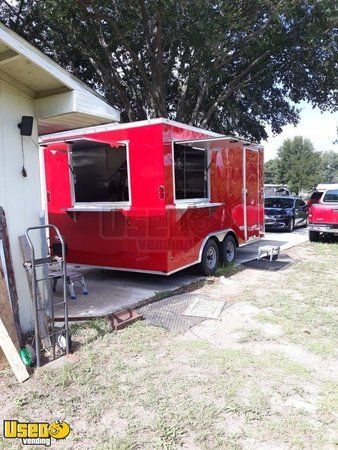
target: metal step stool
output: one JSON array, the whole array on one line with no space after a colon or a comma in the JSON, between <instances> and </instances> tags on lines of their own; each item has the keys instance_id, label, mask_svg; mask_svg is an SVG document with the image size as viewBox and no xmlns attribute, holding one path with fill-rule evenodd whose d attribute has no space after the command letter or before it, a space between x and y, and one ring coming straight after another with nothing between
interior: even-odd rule
<instances>
[{"instance_id":1,"label":"metal step stool","mask_svg":"<svg viewBox=\"0 0 338 450\"><path fill-rule=\"evenodd\" d=\"M66 279L68 288L71 296L71 299L76 299L76 296L74 287L74 283L78 282L81 285L83 292L84 295L88 295L88 291L83 274L80 272L71 272L67 271L67 275ZM58 282L58 280L62 278L62 272L60 271L50 271L50 275L53 280L53 293L54 291L55 293Z\"/></svg>"},{"instance_id":2,"label":"metal step stool","mask_svg":"<svg viewBox=\"0 0 338 450\"><path fill-rule=\"evenodd\" d=\"M267 246L262 246L258 248L258 253L257 258L258 260L265 259L269 259L270 261L279 259L278 258L280 253L280 246L273 246L265 245Z\"/></svg>"}]
</instances>

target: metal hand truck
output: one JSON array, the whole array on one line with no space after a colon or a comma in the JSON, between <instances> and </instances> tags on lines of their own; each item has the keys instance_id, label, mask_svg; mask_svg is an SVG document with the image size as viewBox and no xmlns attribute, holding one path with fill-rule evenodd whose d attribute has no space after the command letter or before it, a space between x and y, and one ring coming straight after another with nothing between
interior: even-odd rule
<instances>
[{"instance_id":1,"label":"metal hand truck","mask_svg":"<svg viewBox=\"0 0 338 450\"><path fill-rule=\"evenodd\" d=\"M35 349L36 363L37 367L41 367L41 351L45 351L55 359L61 349L66 354L70 354L70 336L68 322L68 309L66 283L67 283L67 272L65 256L65 244L62 235L56 226L51 225L37 226L28 228L25 234L30 250L31 255L30 268L32 279L32 293L34 310L35 332ZM63 301L58 303L54 302L53 294L51 294L50 316L46 327L42 322L42 317L46 317L44 304L39 287L39 282L44 281L53 282L53 272L49 270L57 262L59 269L58 278L62 280L63 294ZM53 230L55 233L61 246L61 258L56 259L51 253L50 245L45 246L47 255L37 259L33 242L30 236L31 232L37 230L42 231ZM64 305L64 322L62 327L55 327L54 308L59 305ZM40 278L36 271L39 266L42 270L42 277ZM29 354L31 347L27 344L26 349ZM46 236L47 243L50 238ZM25 359L24 353L21 358ZM28 356L33 356L25 354L28 360Z\"/></svg>"}]
</instances>

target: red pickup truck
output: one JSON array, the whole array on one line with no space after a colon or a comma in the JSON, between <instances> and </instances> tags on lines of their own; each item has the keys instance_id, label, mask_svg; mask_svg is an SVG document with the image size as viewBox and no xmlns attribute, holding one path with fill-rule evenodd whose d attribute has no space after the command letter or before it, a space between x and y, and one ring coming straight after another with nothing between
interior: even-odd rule
<instances>
[{"instance_id":1,"label":"red pickup truck","mask_svg":"<svg viewBox=\"0 0 338 450\"><path fill-rule=\"evenodd\" d=\"M309 240L313 242L318 241L321 235L323 235L325 239L330 236L337 235L338 237L338 184L324 184L322 185L318 185L316 191L313 192L308 202L309 214L309 223L308 227L309 231Z\"/></svg>"}]
</instances>

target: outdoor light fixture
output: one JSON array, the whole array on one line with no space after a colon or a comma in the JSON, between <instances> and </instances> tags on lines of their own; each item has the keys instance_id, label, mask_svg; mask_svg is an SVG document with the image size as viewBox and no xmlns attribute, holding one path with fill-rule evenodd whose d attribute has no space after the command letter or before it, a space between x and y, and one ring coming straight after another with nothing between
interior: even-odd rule
<instances>
[{"instance_id":1,"label":"outdoor light fixture","mask_svg":"<svg viewBox=\"0 0 338 450\"><path fill-rule=\"evenodd\" d=\"M33 120L35 119L31 116L22 116L21 123L18 124L18 128L20 129L20 134L23 136L32 136Z\"/></svg>"}]
</instances>

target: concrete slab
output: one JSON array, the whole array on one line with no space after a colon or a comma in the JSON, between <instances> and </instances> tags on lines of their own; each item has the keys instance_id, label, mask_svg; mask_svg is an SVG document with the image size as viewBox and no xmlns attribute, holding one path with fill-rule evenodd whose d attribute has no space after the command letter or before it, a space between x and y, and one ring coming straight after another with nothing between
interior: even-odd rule
<instances>
[{"instance_id":1,"label":"concrete slab","mask_svg":"<svg viewBox=\"0 0 338 450\"><path fill-rule=\"evenodd\" d=\"M88 296L83 295L80 285L76 286L76 293L77 297L74 301L69 298L69 318L75 320L84 320L96 317L102 317L129 308L136 307L157 294L163 294L168 291L172 291L203 278L197 274L196 268L190 268L167 277L159 275L103 270L69 265L69 270L83 272L89 292ZM307 229L299 228L290 233L280 232L266 234L265 238L242 247L238 251L237 263L245 262L256 257L259 245L276 245L281 246L281 251L307 241ZM55 312L55 318L63 318L62 309L59 305ZM61 300L60 283L59 282L56 298L56 302Z\"/></svg>"},{"instance_id":2,"label":"concrete slab","mask_svg":"<svg viewBox=\"0 0 338 450\"><path fill-rule=\"evenodd\" d=\"M201 278L190 270L179 272L168 277L159 275L103 270L69 265L69 270L82 272L85 278L89 293L88 295L83 295L80 285L75 285L75 289L77 297L75 300L70 300L68 292L69 319L83 320L87 318L102 317L129 308L133 307L156 295L175 290ZM55 318L63 318L63 310L59 305L55 311ZM55 297L57 302L61 300L61 283L59 283Z\"/></svg>"},{"instance_id":3,"label":"concrete slab","mask_svg":"<svg viewBox=\"0 0 338 450\"><path fill-rule=\"evenodd\" d=\"M77 354L67 354L69 355L65 355L58 357L54 360L46 362L41 366L41 370L47 370L45 371L51 370L60 369L66 365L70 364L74 364L78 362L79 362L80 358Z\"/></svg>"},{"instance_id":4,"label":"concrete slab","mask_svg":"<svg viewBox=\"0 0 338 450\"><path fill-rule=\"evenodd\" d=\"M292 233L284 232L266 232L265 237L261 239L250 244L248 244L238 249L236 263L240 263L248 261L257 257L258 249L261 246L266 245L281 246L281 253L289 248L300 244L308 241L308 230L305 228L296 228Z\"/></svg>"}]
</instances>

